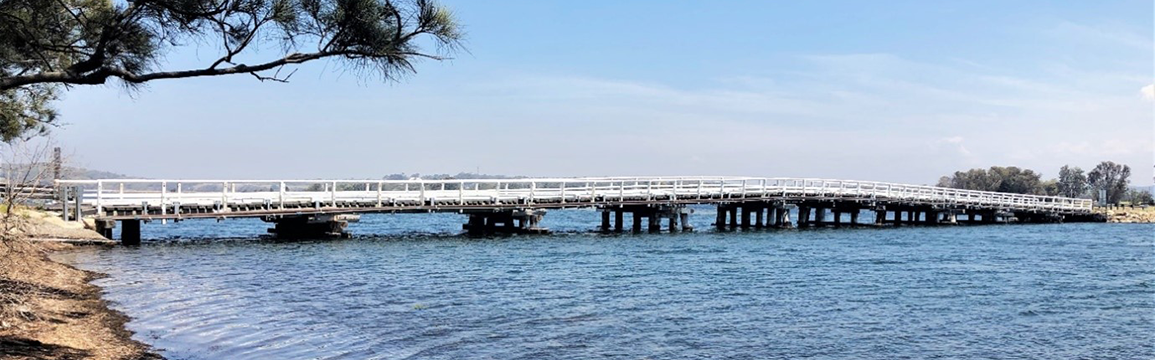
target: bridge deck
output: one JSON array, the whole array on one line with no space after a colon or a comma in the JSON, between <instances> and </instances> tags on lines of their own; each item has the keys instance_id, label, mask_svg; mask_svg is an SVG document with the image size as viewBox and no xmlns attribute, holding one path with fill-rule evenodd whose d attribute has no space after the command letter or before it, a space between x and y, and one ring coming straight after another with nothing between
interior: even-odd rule
<instances>
[{"instance_id":1,"label":"bridge deck","mask_svg":"<svg viewBox=\"0 0 1155 360\"><path fill-rule=\"evenodd\" d=\"M639 177L635 178L586 178L455 180L164 180L122 179L57 181L58 186L79 188L81 205L99 218L114 220L127 219L164 219L210 217L250 217L282 214L327 213L463 211L495 211L509 209L565 208L646 204L694 204L763 201L794 203L810 201L849 201L882 206L896 205L927 206L944 209L976 209L1064 214L1085 214L1091 211L1091 200L991 192L865 181L795 178L704 177Z\"/></svg>"}]
</instances>

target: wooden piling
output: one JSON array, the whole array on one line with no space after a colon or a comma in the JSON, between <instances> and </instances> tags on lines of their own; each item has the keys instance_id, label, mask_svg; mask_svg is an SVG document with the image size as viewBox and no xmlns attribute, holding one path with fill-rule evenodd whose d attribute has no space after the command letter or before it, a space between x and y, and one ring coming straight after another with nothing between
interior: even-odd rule
<instances>
[{"instance_id":1,"label":"wooden piling","mask_svg":"<svg viewBox=\"0 0 1155 360\"><path fill-rule=\"evenodd\" d=\"M141 244L141 220L132 219L134 220L121 220L121 244L129 246L136 246Z\"/></svg>"}]
</instances>

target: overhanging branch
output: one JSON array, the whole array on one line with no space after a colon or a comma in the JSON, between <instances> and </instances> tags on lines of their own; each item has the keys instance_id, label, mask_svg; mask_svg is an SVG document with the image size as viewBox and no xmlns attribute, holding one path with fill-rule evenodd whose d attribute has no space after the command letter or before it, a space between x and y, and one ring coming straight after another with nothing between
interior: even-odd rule
<instances>
[{"instance_id":1,"label":"overhanging branch","mask_svg":"<svg viewBox=\"0 0 1155 360\"><path fill-rule=\"evenodd\" d=\"M157 72L142 74L136 74L117 68L104 67L87 74L77 74L65 71L49 72L19 76L0 78L0 91L38 83L59 83L81 85L89 85L104 84L109 77L119 78L130 83L141 83L161 79L170 79L250 73L254 74L286 65L298 64L313 60L329 57L342 56L365 58L383 58L397 56L414 56L440 60L445 59L438 56L413 52L382 54L367 53L354 51L330 51L310 53L295 53L273 61L251 66L242 64L224 68L211 68L177 71Z\"/></svg>"}]
</instances>

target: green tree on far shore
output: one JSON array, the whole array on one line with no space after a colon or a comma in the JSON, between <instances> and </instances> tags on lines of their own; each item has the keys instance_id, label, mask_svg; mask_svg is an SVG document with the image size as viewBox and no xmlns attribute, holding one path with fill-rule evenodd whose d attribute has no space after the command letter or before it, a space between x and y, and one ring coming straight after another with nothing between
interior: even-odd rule
<instances>
[{"instance_id":1,"label":"green tree on far shore","mask_svg":"<svg viewBox=\"0 0 1155 360\"><path fill-rule=\"evenodd\" d=\"M1108 161L1102 162L1087 174L1087 181L1091 190L1092 196L1095 200L1105 202L1109 204L1117 204L1122 200L1128 189L1130 170L1129 166ZM1100 199L1100 191L1105 192L1105 198Z\"/></svg>"},{"instance_id":2,"label":"green tree on far shore","mask_svg":"<svg viewBox=\"0 0 1155 360\"><path fill-rule=\"evenodd\" d=\"M1146 190L1134 189L1129 189L1126 196L1127 201L1134 205L1148 205L1155 204L1155 199L1150 191Z\"/></svg>"},{"instance_id":3,"label":"green tree on far shore","mask_svg":"<svg viewBox=\"0 0 1155 360\"><path fill-rule=\"evenodd\" d=\"M1028 169L1022 169L1014 166L1006 167L993 166L989 169L972 169L964 172L959 171L950 176L941 177L937 186L963 189L1040 195L1047 194L1040 174Z\"/></svg>"},{"instance_id":4,"label":"green tree on far shore","mask_svg":"<svg viewBox=\"0 0 1155 360\"><path fill-rule=\"evenodd\" d=\"M1057 195L1060 196L1075 198L1084 195L1088 190L1087 178L1082 169L1078 167L1072 167L1065 165L1060 169L1057 181Z\"/></svg>"}]
</instances>

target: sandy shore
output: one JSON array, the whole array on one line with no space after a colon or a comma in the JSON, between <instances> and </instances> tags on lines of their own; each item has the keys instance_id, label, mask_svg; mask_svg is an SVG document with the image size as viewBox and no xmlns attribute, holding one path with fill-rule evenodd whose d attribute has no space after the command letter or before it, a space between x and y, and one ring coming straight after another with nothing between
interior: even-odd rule
<instances>
[{"instance_id":1,"label":"sandy shore","mask_svg":"<svg viewBox=\"0 0 1155 360\"><path fill-rule=\"evenodd\" d=\"M0 359L161 359L151 348L130 338L132 333L125 329L126 316L109 308L107 302L101 299L100 289L89 282L104 275L81 270L50 260L48 253L74 247L66 242L76 240L100 240L99 234L85 229L78 223L66 223L46 213L25 211L14 220L20 222L16 230L0 235Z\"/></svg>"}]
</instances>

